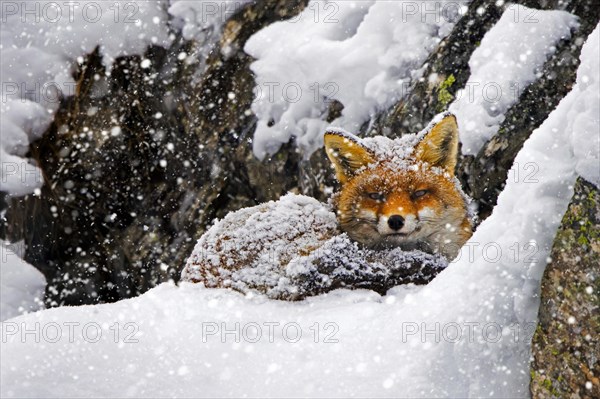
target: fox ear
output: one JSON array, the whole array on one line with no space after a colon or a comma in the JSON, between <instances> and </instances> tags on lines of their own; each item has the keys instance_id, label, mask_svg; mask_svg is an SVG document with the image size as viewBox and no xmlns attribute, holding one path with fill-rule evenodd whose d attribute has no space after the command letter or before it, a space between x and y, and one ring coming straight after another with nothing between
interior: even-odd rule
<instances>
[{"instance_id":1,"label":"fox ear","mask_svg":"<svg viewBox=\"0 0 600 399\"><path fill-rule=\"evenodd\" d=\"M417 146L416 151L416 159L427 163L433 166L440 167L452 175L454 175L458 154L458 145L459 139L457 122L454 115L448 113L441 121L434 125Z\"/></svg>"},{"instance_id":2,"label":"fox ear","mask_svg":"<svg viewBox=\"0 0 600 399\"><path fill-rule=\"evenodd\" d=\"M358 137L332 130L327 130L324 136L324 140L326 152L335 169L337 178L340 183L344 183L355 175L356 171L362 167L372 163L374 159L373 154L365 147L360 143Z\"/></svg>"}]
</instances>

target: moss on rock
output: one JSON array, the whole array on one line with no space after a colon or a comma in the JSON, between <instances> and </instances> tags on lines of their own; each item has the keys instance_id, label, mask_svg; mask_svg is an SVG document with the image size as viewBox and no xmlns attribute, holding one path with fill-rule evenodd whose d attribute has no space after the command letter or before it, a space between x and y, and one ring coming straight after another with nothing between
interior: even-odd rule
<instances>
[{"instance_id":1,"label":"moss on rock","mask_svg":"<svg viewBox=\"0 0 600 399\"><path fill-rule=\"evenodd\" d=\"M439 112L445 110L450 102L454 99L454 95L450 93L449 89L454 84L456 80L453 74L450 74L441 84L439 88L438 95L438 108Z\"/></svg>"},{"instance_id":2,"label":"moss on rock","mask_svg":"<svg viewBox=\"0 0 600 399\"><path fill-rule=\"evenodd\" d=\"M551 254L551 260L547 267L542 281L539 317L539 324L533 339L532 347L531 392L533 398L600 398L600 341L599 337L600 325L600 195L598 188L582 179L576 182L574 195L555 238Z\"/></svg>"}]
</instances>

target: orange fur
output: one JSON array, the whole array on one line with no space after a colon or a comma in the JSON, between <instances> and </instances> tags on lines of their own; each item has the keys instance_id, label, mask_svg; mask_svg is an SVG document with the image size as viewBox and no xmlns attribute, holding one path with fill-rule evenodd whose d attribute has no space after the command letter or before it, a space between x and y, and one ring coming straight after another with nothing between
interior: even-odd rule
<instances>
[{"instance_id":1,"label":"orange fur","mask_svg":"<svg viewBox=\"0 0 600 399\"><path fill-rule=\"evenodd\" d=\"M336 201L338 220L342 229L353 239L371 248L400 247L407 250L418 249L433 253L441 253L449 259L455 258L459 250L472 234L472 227L468 215L465 197L455 183L454 174L458 153L458 129L454 115L447 115L424 136L406 162L406 167L398 167L398 163L386 157L381 158L355 137L329 130L325 135L325 147L341 184L341 190Z\"/></svg>"}]
</instances>

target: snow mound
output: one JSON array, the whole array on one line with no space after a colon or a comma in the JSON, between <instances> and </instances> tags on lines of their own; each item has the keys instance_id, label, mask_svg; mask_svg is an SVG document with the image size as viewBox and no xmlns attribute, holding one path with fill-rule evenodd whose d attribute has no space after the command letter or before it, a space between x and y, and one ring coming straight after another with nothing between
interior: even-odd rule
<instances>
[{"instance_id":1,"label":"snow mound","mask_svg":"<svg viewBox=\"0 0 600 399\"><path fill-rule=\"evenodd\" d=\"M13 251L14 247L10 244L0 240L0 321L4 321L17 316L30 312L34 312L44 308L42 300L46 283L44 276L35 268L21 259L18 254Z\"/></svg>"},{"instance_id":2,"label":"snow mound","mask_svg":"<svg viewBox=\"0 0 600 399\"><path fill-rule=\"evenodd\" d=\"M323 133L329 124L325 121L331 101L336 100L343 104L342 116L334 120L333 124L354 132L378 110L386 108L403 98L411 84L421 76L423 62L441 40L449 34L467 1L444 1L432 3L427 1L360 1L356 2L312 1L297 18L272 24L253 35L246 44L245 51L257 60L250 66L256 77L255 99L251 109L259 117L253 143L254 154L261 159L277 151L282 143L288 142L291 137L295 137L300 148L308 155L323 145Z\"/></svg>"},{"instance_id":3,"label":"snow mound","mask_svg":"<svg viewBox=\"0 0 600 399\"><path fill-rule=\"evenodd\" d=\"M469 62L471 75L465 87L456 94L456 100L449 108L458 118L463 153L472 155L477 154L483 145L496 134L509 108L518 101L519 97L529 84L537 80L545 62L556 50L556 46L561 39L568 39L571 35L571 30L578 27L577 17L565 11L549 10L544 11L513 4L507 8L498 22L483 38L480 45L473 53Z\"/></svg>"},{"instance_id":4,"label":"snow mound","mask_svg":"<svg viewBox=\"0 0 600 399\"><path fill-rule=\"evenodd\" d=\"M372 289L382 294L398 284L413 283L427 283L448 264L445 258L416 251L405 252L399 249L384 251L374 251L361 248L338 230L336 217L329 207L310 197L288 194L281 199L231 213L211 227L199 240L182 273L182 280L200 283L207 287L220 288L229 287L244 293L254 292L266 294L270 298L296 300L330 291L340 287Z\"/></svg>"}]
</instances>

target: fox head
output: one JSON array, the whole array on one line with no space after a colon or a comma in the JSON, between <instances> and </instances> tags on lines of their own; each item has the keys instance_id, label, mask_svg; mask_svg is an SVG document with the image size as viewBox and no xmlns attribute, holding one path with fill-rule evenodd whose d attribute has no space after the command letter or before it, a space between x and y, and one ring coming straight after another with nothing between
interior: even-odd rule
<instances>
[{"instance_id":1,"label":"fox head","mask_svg":"<svg viewBox=\"0 0 600 399\"><path fill-rule=\"evenodd\" d=\"M441 120L421 134L408 136L393 141L382 137L362 139L350 134L334 130L328 130L324 137L327 154L332 163L341 186L341 190L336 199L337 215L341 228L353 239L371 248L400 247L407 250L418 249L432 253L440 253L452 260L460 248L472 234L470 220L467 213L467 203L454 175L458 153L458 128L455 116L446 113Z\"/></svg>"}]
</instances>

